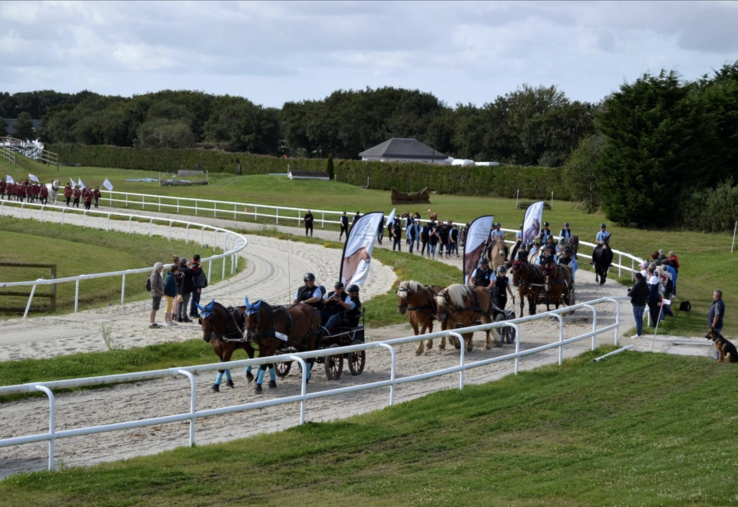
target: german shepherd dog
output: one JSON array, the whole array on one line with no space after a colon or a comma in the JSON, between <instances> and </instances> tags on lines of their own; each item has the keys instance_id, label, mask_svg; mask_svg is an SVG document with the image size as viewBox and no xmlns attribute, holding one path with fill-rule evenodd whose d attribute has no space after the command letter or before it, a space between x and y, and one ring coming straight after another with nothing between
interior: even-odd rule
<instances>
[{"instance_id":1,"label":"german shepherd dog","mask_svg":"<svg viewBox=\"0 0 738 507\"><path fill-rule=\"evenodd\" d=\"M718 362L729 362L734 363L738 362L738 351L734 345L713 328L712 327L706 336L707 339L711 339L714 343L716 349L718 350L719 354Z\"/></svg>"}]
</instances>

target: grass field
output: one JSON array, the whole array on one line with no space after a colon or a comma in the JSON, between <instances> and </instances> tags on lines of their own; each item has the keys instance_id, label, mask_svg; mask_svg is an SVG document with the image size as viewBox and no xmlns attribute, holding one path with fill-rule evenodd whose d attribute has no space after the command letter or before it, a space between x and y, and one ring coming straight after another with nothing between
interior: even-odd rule
<instances>
[{"instance_id":1,"label":"grass field","mask_svg":"<svg viewBox=\"0 0 738 507\"><path fill-rule=\"evenodd\" d=\"M196 252L205 257L210 254L192 244L186 245L184 241L168 240L162 237L112 232L76 226L41 223L37 221L3 217L0 221L0 236L2 240L0 251L0 262L19 262L57 264L57 278L110 271L114 271L151 266L158 261L169 263L173 254L186 255L189 259ZM120 303L121 277L86 280L80 282L79 305L81 309ZM34 280L43 277L50 278L49 269L0 267L0 281ZM149 298L149 293L145 289L146 273L126 276L126 302ZM75 283L57 284L57 312L62 313L74 310ZM0 306L25 306L27 298L4 296L0 302ZM49 299L34 299L34 307L48 308ZM221 270L213 269L211 284L221 280ZM50 287L40 287L36 292L49 294ZM30 292L30 288L12 288L16 291ZM245 260L240 259L240 269L245 268ZM0 312L0 316L18 315ZM230 276L227 269L226 279Z\"/></svg>"},{"instance_id":2,"label":"grass field","mask_svg":"<svg viewBox=\"0 0 738 507\"><path fill-rule=\"evenodd\" d=\"M648 506L729 505L738 501L738 482L734 479L738 446L733 429L737 406L726 387L734 384L735 366L714 363L705 358L625 353L594 364L591 358L609 349L601 349L556 366L545 367L489 384L436 393L401 405L335 423L313 423L281 432L221 444L189 448L92 467L19 475L0 482L0 494L5 505L162 505L312 505L361 506L630 505Z\"/></svg>"},{"instance_id":3,"label":"grass field","mask_svg":"<svg viewBox=\"0 0 738 507\"><path fill-rule=\"evenodd\" d=\"M389 192L369 190L340 183L319 181L293 181L279 176L252 176L210 175L211 185L203 187L160 187L154 183L126 182L126 178L152 177L155 173L101 168L51 168L40 166L37 174L43 181L58 178L63 182L80 178L88 185L100 184L106 177L114 183L116 190L242 202L354 212L358 210L364 212L378 210L388 212L392 209ZM731 336L738 325L738 313L729 309L738 307L738 295L729 289L738 282L738 254L730 255L730 234L711 234L666 230L642 230L616 226L608 223L608 228L613 234L612 244L614 248L646 258L656 249L675 250L682 264L678 287L679 296L692 302L692 313L668 320L663 332L699 335L705 331L707 314L714 288L722 288L728 309L726 320L726 333ZM432 208L443 220L468 221L482 214L494 214L504 227L515 229L522 221L524 211L515 209L515 199L503 199L446 195L437 194L431 196ZM567 220L575 234L579 234L581 239L592 242L601 222L605 221L601 214L586 214L570 202L554 201L553 211L544 211L544 219L552 224L551 228L556 233ZM0 174L4 171L16 177L26 176L7 164L0 163ZM400 206L398 211L418 211L425 217L425 206ZM617 271L610 276L617 277Z\"/></svg>"}]
</instances>

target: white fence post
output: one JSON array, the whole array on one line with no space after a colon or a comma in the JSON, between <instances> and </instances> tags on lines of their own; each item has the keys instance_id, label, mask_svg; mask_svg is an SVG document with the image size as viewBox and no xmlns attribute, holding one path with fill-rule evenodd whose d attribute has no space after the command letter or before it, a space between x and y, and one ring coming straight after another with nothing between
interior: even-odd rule
<instances>
[{"instance_id":1,"label":"white fence post","mask_svg":"<svg viewBox=\"0 0 738 507\"><path fill-rule=\"evenodd\" d=\"M189 378L191 384L190 403L190 411L191 419L190 417L189 440L189 446L192 447L195 445L196 404L196 383L194 375L188 371L184 370L179 370L178 373L185 376Z\"/></svg>"},{"instance_id":2,"label":"white fence post","mask_svg":"<svg viewBox=\"0 0 738 507\"><path fill-rule=\"evenodd\" d=\"M121 296L121 304L124 304L125 286L126 275L124 273L122 276Z\"/></svg>"},{"instance_id":3,"label":"white fence post","mask_svg":"<svg viewBox=\"0 0 738 507\"><path fill-rule=\"evenodd\" d=\"M737 220L734 227L734 231L733 238L731 248L731 254L733 253L734 249L736 234L737 229L738 231L738 222Z\"/></svg>"},{"instance_id":4,"label":"white fence post","mask_svg":"<svg viewBox=\"0 0 738 507\"><path fill-rule=\"evenodd\" d=\"M618 275L620 278L621 274L622 256L622 253L619 253L618 270Z\"/></svg>"},{"instance_id":5,"label":"white fence post","mask_svg":"<svg viewBox=\"0 0 738 507\"><path fill-rule=\"evenodd\" d=\"M276 212L276 223L278 226L279 220L279 210L277 207Z\"/></svg>"},{"instance_id":6,"label":"white fence post","mask_svg":"<svg viewBox=\"0 0 738 507\"><path fill-rule=\"evenodd\" d=\"M76 280L75 294L74 313L77 313L78 311L79 288L79 285L80 279Z\"/></svg>"},{"instance_id":7,"label":"white fence post","mask_svg":"<svg viewBox=\"0 0 738 507\"><path fill-rule=\"evenodd\" d=\"M38 385L34 387L38 391L44 392L48 397L50 406L49 423L49 433L50 437L48 447L49 456L48 459L48 471L53 471L55 467L54 462L54 454L55 440L54 436L55 432L55 398L53 392L45 386Z\"/></svg>"},{"instance_id":8,"label":"white fence post","mask_svg":"<svg viewBox=\"0 0 738 507\"><path fill-rule=\"evenodd\" d=\"M33 298L37 285L34 284L31 291L25 310L23 318L24 320L26 319L30 309Z\"/></svg>"}]
</instances>

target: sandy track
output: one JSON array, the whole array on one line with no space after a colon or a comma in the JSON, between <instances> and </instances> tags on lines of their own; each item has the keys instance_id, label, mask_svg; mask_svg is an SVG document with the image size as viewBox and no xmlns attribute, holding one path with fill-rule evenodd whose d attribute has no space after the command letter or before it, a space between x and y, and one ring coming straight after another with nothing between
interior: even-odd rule
<instances>
[{"instance_id":1,"label":"sandy track","mask_svg":"<svg viewBox=\"0 0 738 507\"><path fill-rule=\"evenodd\" d=\"M26 358L32 347L17 344L29 339L31 326L58 333L43 342L50 355L105 348L99 333L99 322L110 322L115 328L114 340L123 346L142 345L159 341L194 338L199 334L194 327L170 332L148 332L143 324L148 307L146 302L87 311L76 315L31 319L27 324L16 320L0 324L0 357L6 359L13 354ZM57 430L187 412L189 397L189 381L178 378L128 384L101 389L57 395ZM56 444L56 459L68 465L85 465L158 452L187 444L188 424L180 423L60 440ZM287 288L276 287L287 276L282 270L287 257L283 241L249 235L250 246L242 253L250 261L248 270L208 291L207 297L237 303L244 293L268 299L284 297ZM299 405L294 404L198 420L196 440L200 445L284 429L299 423ZM197 375L198 410L299 393L299 377L295 372L279 382L279 388L257 397L246 383L243 371L233 372L237 388L216 394L208 393L214 374ZM325 421L378 409L387 405L390 390L384 389L309 401L306 416L313 421ZM0 439L48 431L48 402L44 399L30 399L1 405ZM390 358L387 351L369 351L367 355L367 368L361 376L352 377L346 367L341 380L328 382L320 365L316 365L315 379L308 392L389 378ZM440 352L437 341L433 349L418 358L414 353L414 344L398 348L398 376L406 376L458 364L459 353L451 348ZM298 284L302 271L313 270L322 281L337 277L337 251L293 243L291 247L300 248L299 260L291 256L291 278ZM21 471L44 469L48 447L46 443L0 449L0 477ZM458 387L458 374L397 386L396 402L407 401L435 391ZM547 318L522 325L521 348L526 349L558 340L558 327L555 320ZM585 301L599 297L624 294L624 288L610 281L604 286L594 285L592 274L580 270L578 274L578 300ZM512 372L513 362L507 362L467 371L466 383L481 383L497 379ZM565 338L591 331L591 313L581 310L565 318ZM389 269L376 263L371 274L372 283L364 292L378 294L388 290L395 278ZM467 363L513 351L512 345L486 351L481 349L483 334L476 333L475 350L467 356ZM556 361L558 352L554 349L521 359L521 369L529 369ZM368 341L409 335L408 326L400 325L367 331ZM606 326L614 321L614 305L601 305L598 326ZM590 339L565 348L565 357L571 357L589 348ZM622 331L634 327L628 304L621 309ZM612 343L612 332L598 337L597 343ZM336 240L337 234L316 231L316 236L325 234ZM444 262L460 265L455 258ZM332 259L330 263L322 262L327 255ZM226 227L233 223L217 221Z\"/></svg>"}]
</instances>

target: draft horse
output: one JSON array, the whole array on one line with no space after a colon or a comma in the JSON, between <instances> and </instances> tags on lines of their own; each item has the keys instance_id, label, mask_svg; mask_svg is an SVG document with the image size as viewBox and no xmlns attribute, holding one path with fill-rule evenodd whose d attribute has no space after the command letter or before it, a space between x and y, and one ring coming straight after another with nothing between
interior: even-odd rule
<instances>
[{"instance_id":1,"label":"draft horse","mask_svg":"<svg viewBox=\"0 0 738 507\"><path fill-rule=\"evenodd\" d=\"M592 257L596 275L595 281L599 281L601 285L605 283L608 274L609 268L612 264L613 254L612 250L609 245L610 236L605 238L602 245L598 245L593 252Z\"/></svg>"},{"instance_id":2,"label":"draft horse","mask_svg":"<svg viewBox=\"0 0 738 507\"><path fill-rule=\"evenodd\" d=\"M505 265L508 258L508 247L502 237L496 237L496 239L487 249L486 253L492 267L495 272L499 266Z\"/></svg>"},{"instance_id":3,"label":"draft horse","mask_svg":"<svg viewBox=\"0 0 738 507\"><path fill-rule=\"evenodd\" d=\"M445 287L434 285L430 286L421 284L415 281L405 281L400 283L397 293L398 301L398 314L407 314L415 335L424 334L433 332L433 321L436 317L437 310L436 306L435 297ZM424 341L419 341L415 351L416 355L421 355L424 351ZM431 339L425 341L425 346L428 350L432 349L433 344ZM445 348L445 337L442 337L439 346L440 350Z\"/></svg>"},{"instance_id":4,"label":"draft horse","mask_svg":"<svg viewBox=\"0 0 738 507\"><path fill-rule=\"evenodd\" d=\"M543 272L540 266L530 263L524 260L515 260L512 264L513 277L512 280L513 286L518 288L520 301L521 317L523 316L526 297L529 303L529 315L535 315L536 311L536 306L541 292L543 288Z\"/></svg>"},{"instance_id":5,"label":"draft horse","mask_svg":"<svg viewBox=\"0 0 738 507\"><path fill-rule=\"evenodd\" d=\"M443 290L435 297L438 312L437 316L442 324L442 330L452 330L458 327L467 327L475 325L478 318L485 324L491 323L491 296L489 290L483 287L472 288L466 285L454 284ZM466 344L466 351L470 353L473 349L473 333L463 333L463 337ZM490 329L486 330L485 349L490 349ZM455 338L450 338L456 349L460 349L462 344ZM502 345L495 341L496 347Z\"/></svg>"},{"instance_id":6,"label":"draft horse","mask_svg":"<svg viewBox=\"0 0 738 507\"><path fill-rule=\"evenodd\" d=\"M542 265L544 288L546 299L545 298L547 311L550 311L550 304L554 303L557 310L562 302L568 305L570 290L572 286L572 280L571 271L567 266L561 265L557 265L554 261L552 256L548 256L542 261Z\"/></svg>"},{"instance_id":7,"label":"draft horse","mask_svg":"<svg viewBox=\"0 0 738 507\"><path fill-rule=\"evenodd\" d=\"M260 300L251 305L246 297L244 328L244 335L249 343L255 343L258 347L261 357L273 356L281 350L311 351L317 349L321 336L321 318L319 312L311 306L304 304L297 304L289 306L279 306L274 308L264 301ZM256 381L255 390L257 394L261 392L266 365L261 365ZM309 382L314 359L307 359L307 378ZM271 379L269 385L273 380L276 387L276 380L270 370Z\"/></svg>"},{"instance_id":8,"label":"draft horse","mask_svg":"<svg viewBox=\"0 0 738 507\"><path fill-rule=\"evenodd\" d=\"M259 355L252 344L243 339L243 324L245 307L227 308L213 300L204 307L196 303L201 316L198 320L202 328L204 341L211 343L214 351L222 362L228 362L235 351L240 348L244 349L250 359ZM211 388L211 392L219 392L222 379L225 372L227 387L235 388L229 369L219 370L216 380ZM250 366L245 369L248 382L252 382L255 376L251 373L252 367ZM269 365L270 373L274 371L273 365ZM272 386L276 388L276 383Z\"/></svg>"}]
</instances>

